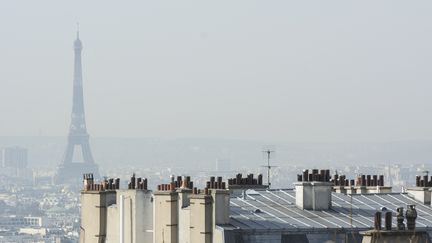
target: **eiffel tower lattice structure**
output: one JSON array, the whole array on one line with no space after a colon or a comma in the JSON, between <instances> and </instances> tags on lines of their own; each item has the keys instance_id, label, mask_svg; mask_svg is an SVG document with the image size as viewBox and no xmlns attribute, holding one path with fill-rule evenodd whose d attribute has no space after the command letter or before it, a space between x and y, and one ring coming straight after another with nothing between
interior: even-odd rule
<instances>
[{"instance_id":1,"label":"eiffel tower lattice structure","mask_svg":"<svg viewBox=\"0 0 432 243\"><path fill-rule=\"evenodd\" d=\"M77 33L77 38L74 43L74 50L75 54L74 61L73 99L73 101L71 120L66 149L61 162L58 167L56 175L54 179L56 183L78 182L84 173L94 173L95 178L99 177L99 170L97 165L94 161L89 142L89 135L87 131L85 118L83 90L82 67L81 61L82 43L79 37L79 30ZM82 156L82 161L77 161L77 156L74 156L74 152L80 151Z\"/></svg>"}]
</instances>

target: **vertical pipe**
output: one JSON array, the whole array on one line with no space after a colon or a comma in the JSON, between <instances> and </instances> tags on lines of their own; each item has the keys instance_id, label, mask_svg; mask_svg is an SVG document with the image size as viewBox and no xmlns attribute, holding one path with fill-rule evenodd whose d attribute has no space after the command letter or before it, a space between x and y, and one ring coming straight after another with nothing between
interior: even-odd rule
<instances>
[{"instance_id":1,"label":"vertical pipe","mask_svg":"<svg viewBox=\"0 0 432 243\"><path fill-rule=\"evenodd\" d=\"M380 175L379 178L379 186L384 186L384 175Z\"/></svg>"},{"instance_id":2,"label":"vertical pipe","mask_svg":"<svg viewBox=\"0 0 432 243\"><path fill-rule=\"evenodd\" d=\"M302 175L298 174L297 177L297 181L300 182L302 181Z\"/></svg>"},{"instance_id":3,"label":"vertical pipe","mask_svg":"<svg viewBox=\"0 0 432 243\"><path fill-rule=\"evenodd\" d=\"M303 173L302 177L303 181L308 181L308 171L306 168L304 171L303 169Z\"/></svg>"},{"instance_id":4,"label":"vertical pipe","mask_svg":"<svg viewBox=\"0 0 432 243\"><path fill-rule=\"evenodd\" d=\"M378 176L376 175L374 175L372 176L373 180L372 178L373 185L371 186L377 186L378 184Z\"/></svg>"},{"instance_id":5,"label":"vertical pipe","mask_svg":"<svg viewBox=\"0 0 432 243\"><path fill-rule=\"evenodd\" d=\"M386 212L385 215L385 229L387 230L391 230L392 224L392 212Z\"/></svg>"},{"instance_id":6,"label":"vertical pipe","mask_svg":"<svg viewBox=\"0 0 432 243\"><path fill-rule=\"evenodd\" d=\"M119 234L120 239L120 243L124 243L124 195L120 195L120 220L120 236Z\"/></svg>"},{"instance_id":7,"label":"vertical pipe","mask_svg":"<svg viewBox=\"0 0 432 243\"><path fill-rule=\"evenodd\" d=\"M376 230L381 230L382 225L381 222L381 212L377 212L375 213L374 228Z\"/></svg>"}]
</instances>

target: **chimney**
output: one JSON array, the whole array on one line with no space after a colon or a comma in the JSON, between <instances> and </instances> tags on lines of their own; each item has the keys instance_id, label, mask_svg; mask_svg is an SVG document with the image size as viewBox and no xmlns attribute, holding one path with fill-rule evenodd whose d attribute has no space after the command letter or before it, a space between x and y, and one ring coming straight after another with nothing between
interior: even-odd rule
<instances>
[{"instance_id":1,"label":"chimney","mask_svg":"<svg viewBox=\"0 0 432 243\"><path fill-rule=\"evenodd\" d=\"M207 190L200 194L195 189L190 198L190 243L211 243L213 236L213 223L212 210L213 212L212 196L205 193L208 192L208 188Z\"/></svg>"},{"instance_id":2,"label":"chimney","mask_svg":"<svg viewBox=\"0 0 432 243\"><path fill-rule=\"evenodd\" d=\"M214 181L216 177L211 177L209 182L207 183L207 187L210 189L224 189L228 188L230 192L234 195L241 195L245 190L252 189L267 189L269 185L263 185L263 178L262 174L259 174L255 179L253 174L249 174L245 177L240 173L239 173L233 178L228 178L227 183L223 182L221 177L218 177L218 181Z\"/></svg>"},{"instance_id":3,"label":"chimney","mask_svg":"<svg viewBox=\"0 0 432 243\"><path fill-rule=\"evenodd\" d=\"M143 180L136 177L136 185L137 189L119 190L117 192L117 202L118 208L116 209L118 220L115 217L113 221L117 221L119 223L111 222L107 225L107 230L109 242L153 242L153 207L152 192L143 188ZM119 238L115 238L116 235Z\"/></svg>"},{"instance_id":4,"label":"chimney","mask_svg":"<svg viewBox=\"0 0 432 243\"><path fill-rule=\"evenodd\" d=\"M172 182L169 184L158 185L158 190L154 194L154 224L153 222L154 230L153 228L154 243L164 243L168 242L173 243L178 243L178 192L176 192L172 186Z\"/></svg>"},{"instance_id":5,"label":"chimney","mask_svg":"<svg viewBox=\"0 0 432 243\"><path fill-rule=\"evenodd\" d=\"M224 225L229 224L230 201L230 194L229 190L225 189L211 189L212 200L213 206L213 221L215 225Z\"/></svg>"},{"instance_id":6,"label":"chimney","mask_svg":"<svg viewBox=\"0 0 432 243\"><path fill-rule=\"evenodd\" d=\"M328 210L331 206L331 196L332 190L334 183L327 180L331 177L326 175L323 179L318 173L317 175L317 170L312 170L312 174L310 174L305 178L308 178L308 181L297 182L295 183L296 200L296 204L300 209L311 210Z\"/></svg>"},{"instance_id":7,"label":"chimney","mask_svg":"<svg viewBox=\"0 0 432 243\"><path fill-rule=\"evenodd\" d=\"M385 212L385 230L382 230L382 212L375 212L374 228L373 230L361 231L360 235L362 238L362 243L375 243L398 242L430 242L430 238L427 230L417 230L415 227L415 221L417 217L417 213L415 209L415 205L408 205L406 214L407 224L407 229L403 222L404 220L403 211L403 207L397 208L397 229L392 231L392 212Z\"/></svg>"},{"instance_id":8,"label":"chimney","mask_svg":"<svg viewBox=\"0 0 432 243\"><path fill-rule=\"evenodd\" d=\"M83 180L84 187L81 193L81 209L80 242L94 242L105 241L107 222L107 208L111 205L116 203L116 190L106 190L103 186L104 182L100 184L95 184L93 174L83 174Z\"/></svg>"},{"instance_id":9,"label":"chimney","mask_svg":"<svg viewBox=\"0 0 432 243\"><path fill-rule=\"evenodd\" d=\"M420 202L424 204L430 205L431 203L431 198L432 194L431 191L431 187L427 186L425 182L425 178L427 181L428 177L423 177L423 180L420 175L419 177L417 174L416 179L416 185L413 187L408 187L406 190L409 196L413 197L415 200ZM430 182L431 181L427 182L430 183Z\"/></svg>"},{"instance_id":10,"label":"chimney","mask_svg":"<svg viewBox=\"0 0 432 243\"><path fill-rule=\"evenodd\" d=\"M179 242L190 242L190 212L189 208L190 204L190 197L192 193L192 189L189 189L187 185L188 185L191 177L182 176L184 177L177 177L178 184L181 186L175 190L178 192L178 220L179 224L178 231L178 238Z\"/></svg>"}]
</instances>

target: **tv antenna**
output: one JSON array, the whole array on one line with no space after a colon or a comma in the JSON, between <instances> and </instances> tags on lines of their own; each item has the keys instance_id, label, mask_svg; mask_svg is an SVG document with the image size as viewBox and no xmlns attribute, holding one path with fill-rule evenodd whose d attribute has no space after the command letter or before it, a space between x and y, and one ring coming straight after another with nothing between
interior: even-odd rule
<instances>
[{"instance_id":1,"label":"tv antenna","mask_svg":"<svg viewBox=\"0 0 432 243\"><path fill-rule=\"evenodd\" d=\"M267 167L267 184L269 189L270 189L271 183L271 168L275 167L277 166L271 166L270 164L270 160L273 152L274 154L275 152L276 151L269 149L264 149L262 152L266 155L267 163L268 164L261 167Z\"/></svg>"}]
</instances>

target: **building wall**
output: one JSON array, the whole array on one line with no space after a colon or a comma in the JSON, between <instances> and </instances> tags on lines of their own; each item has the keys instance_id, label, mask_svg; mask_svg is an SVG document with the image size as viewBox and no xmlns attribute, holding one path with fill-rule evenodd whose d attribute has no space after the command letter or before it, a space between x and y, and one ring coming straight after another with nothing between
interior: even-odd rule
<instances>
[{"instance_id":1,"label":"building wall","mask_svg":"<svg viewBox=\"0 0 432 243\"><path fill-rule=\"evenodd\" d=\"M212 231L213 233L213 222L212 197L209 195L197 194L199 195L192 195L190 201L190 243L211 243L213 238Z\"/></svg>"},{"instance_id":2,"label":"building wall","mask_svg":"<svg viewBox=\"0 0 432 243\"><path fill-rule=\"evenodd\" d=\"M178 219L179 223L178 230L178 234L179 242L184 243L190 243L190 206L189 208L190 202L189 197L191 194L191 190L189 189L180 189L178 192L179 199L178 208Z\"/></svg>"},{"instance_id":3,"label":"building wall","mask_svg":"<svg viewBox=\"0 0 432 243\"><path fill-rule=\"evenodd\" d=\"M128 243L131 242L153 242L153 213L152 196L151 191L143 190L137 190L134 189L130 190L117 190L116 200L116 204L108 207L107 218L107 235L106 240L113 243L124 242ZM123 208L123 225L121 230L121 220L122 222L120 211ZM123 241L120 240L120 231L123 231ZM123 207L120 206L123 200Z\"/></svg>"},{"instance_id":4,"label":"building wall","mask_svg":"<svg viewBox=\"0 0 432 243\"><path fill-rule=\"evenodd\" d=\"M42 227L43 225L42 218L40 217L0 217L0 226L3 227Z\"/></svg>"},{"instance_id":5,"label":"building wall","mask_svg":"<svg viewBox=\"0 0 432 243\"><path fill-rule=\"evenodd\" d=\"M278 234L267 234L261 233L259 234L244 234L242 238L243 242L244 243L264 243L262 242L271 243L282 243L282 237L280 233Z\"/></svg>"},{"instance_id":6,"label":"building wall","mask_svg":"<svg viewBox=\"0 0 432 243\"><path fill-rule=\"evenodd\" d=\"M328 182L299 182L295 184L296 196L296 204L299 208L303 209L314 210L328 210L331 206L331 195L333 184Z\"/></svg>"},{"instance_id":7,"label":"building wall","mask_svg":"<svg viewBox=\"0 0 432 243\"><path fill-rule=\"evenodd\" d=\"M212 243L217 243L221 242L228 243L294 243L321 243L325 242L332 243L361 242L363 237L356 233L350 233L334 231L322 232L311 233L291 232L285 232L282 230L278 231L276 230L271 232L267 231L227 231L223 232L222 236L224 240L222 241L215 241Z\"/></svg>"},{"instance_id":8,"label":"building wall","mask_svg":"<svg viewBox=\"0 0 432 243\"><path fill-rule=\"evenodd\" d=\"M154 194L154 232L154 243L178 243L178 193L173 191L156 191Z\"/></svg>"},{"instance_id":9,"label":"building wall","mask_svg":"<svg viewBox=\"0 0 432 243\"><path fill-rule=\"evenodd\" d=\"M119 221L119 216L118 205L116 204L112 204L114 205L109 206L107 210L107 220L108 218L107 227L107 232L106 243L118 243L120 242L119 237L119 226L120 228Z\"/></svg>"},{"instance_id":10,"label":"building wall","mask_svg":"<svg viewBox=\"0 0 432 243\"><path fill-rule=\"evenodd\" d=\"M431 192L429 187L414 187L406 189L409 196L414 197L414 199L422 203L427 204L431 204Z\"/></svg>"},{"instance_id":11,"label":"building wall","mask_svg":"<svg viewBox=\"0 0 432 243\"><path fill-rule=\"evenodd\" d=\"M3 149L2 150L1 155L2 167L22 168L26 168L27 166L27 149L19 147L8 147Z\"/></svg>"},{"instance_id":12,"label":"building wall","mask_svg":"<svg viewBox=\"0 0 432 243\"><path fill-rule=\"evenodd\" d=\"M223 228L220 227L216 225L214 229L213 230L213 242L216 243L220 243L218 242L222 243L226 242L225 239L224 235L224 231Z\"/></svg>"},{"instance_id":13,"label":"building wall","mask_svg":"<svg viewBox=\"0 0 432 243\"><path fill-rule=\"evenodd\" d=\"M211 190L213 209L213 224L217 225L220 224L224 225L229 223L230 203L230 195L228 190L213 189Z\"/></svg>"},{"instance_id":14,"label":"building wall","mask_svg":"<svg viewBox=\"0 0 432 243\"><path fill-rule=\"evenodd\" d=\"M116 200L115 193L114 191L83 191L81 194L81 220L80 239L80 243L95 243L104 242L106 237L107 214L107 210L108 206L114 204Z\"/></svg>"}]
</instances>

